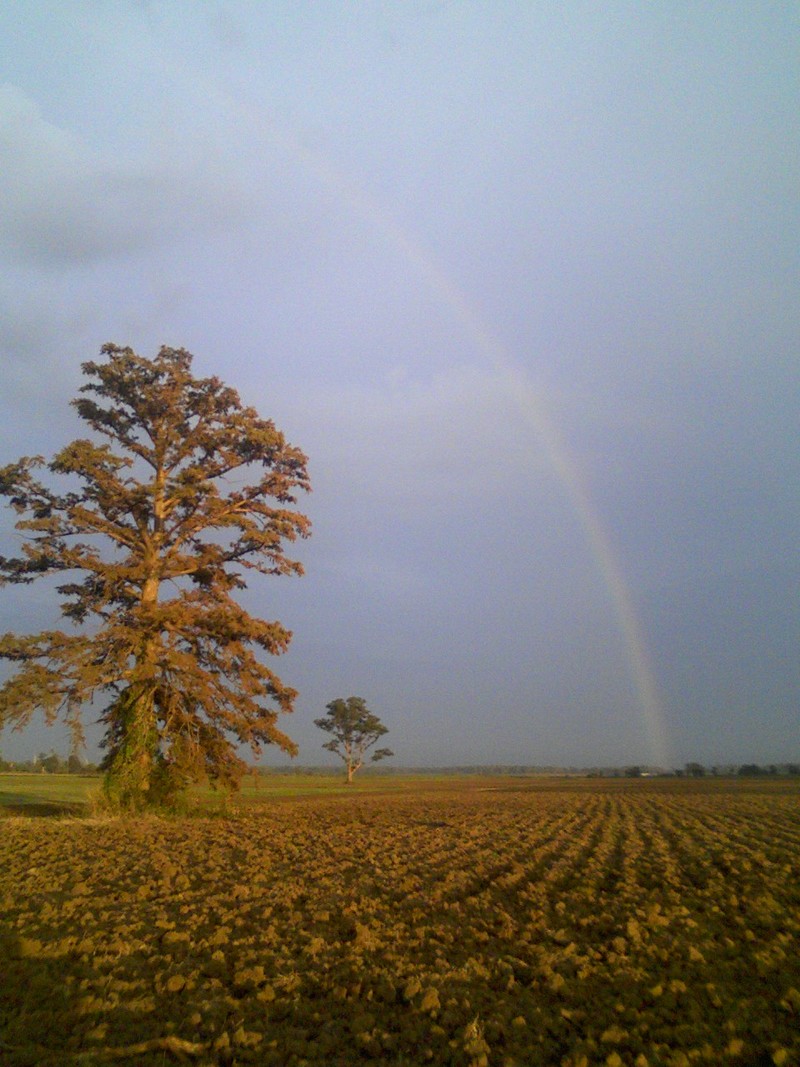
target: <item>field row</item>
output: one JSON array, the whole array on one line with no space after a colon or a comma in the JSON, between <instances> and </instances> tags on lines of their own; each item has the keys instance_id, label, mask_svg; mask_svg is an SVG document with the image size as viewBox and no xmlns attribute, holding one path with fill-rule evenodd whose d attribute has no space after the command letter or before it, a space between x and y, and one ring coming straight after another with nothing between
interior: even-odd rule
<instances>
[{"instance_id":1,"label":"field row","mask_svg":"<svg viewBox=\"0 0 800 1067\"><path fill-rule=\"evenodd\" d=\"M0 998L0 1031L9 1063L160 1062L167 1053L199 1063L336 1064L376 1061L392 1064L604 1064L793 1063L800 1061L800 815L797 792L655 791L636 784L625 790L535 789L512 783L500 788L319 800L264 806L233 818L135 821L6 820L0 850L0 904L5 954L13 959Z\"/></svg>"}]
</instances>

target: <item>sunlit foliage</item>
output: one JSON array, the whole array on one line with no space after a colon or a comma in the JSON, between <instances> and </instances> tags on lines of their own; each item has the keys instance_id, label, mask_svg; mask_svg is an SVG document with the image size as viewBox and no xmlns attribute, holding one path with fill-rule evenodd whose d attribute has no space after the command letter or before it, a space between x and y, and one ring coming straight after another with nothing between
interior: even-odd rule
<instances>
[{"instance_id":1,"label":"sunlit foliage","mask_svg":"<svg viewBox=\"0 0 800 1067\"><path fill-rule=\"evenodd\" d=\"M163 347L153 361L111 344L103 347L106 362L82 364L88 381L74 405L97 439L72 441L47 465L41 457L25 458L0 470L0 491L20 516L16 527L25 537L20 558L0 558L0 579L22 584L47 575L61 576L61 610L69 629L0 637L0 656L16 665L16 672L0 689L0 723L24 727L38 708L49 723L62 716L80 745L84 708L94 700L104 711L108 798L121 807L136 808L173 799L190 782L205 778L231 789L245 770L231 739L248 744L255 755L270 742L293 754L294 743L276 727L277 711L290 711L295 695L256 654L278 654L286 649L292 634L279 623L253 618L236 601L233 594L245 587L244 571L273 575L303 573L300 564L285 557L284 545L308 534L309 520L290 507L298 490L307 489L306 457L217 378L194 379L189 352ZM60 492L34 477L44 466Z\"/></svg>"}]
</instances>

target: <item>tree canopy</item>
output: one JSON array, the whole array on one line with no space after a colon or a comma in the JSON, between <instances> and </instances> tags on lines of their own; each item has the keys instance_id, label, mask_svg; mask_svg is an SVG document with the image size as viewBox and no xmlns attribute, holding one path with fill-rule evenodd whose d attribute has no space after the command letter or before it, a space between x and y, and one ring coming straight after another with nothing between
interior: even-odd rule
<instances>
[{"instance_id":1,"label":"tree canopy","mask_svg":"<svg viewBox=\"0 0 800 1067\"><path fill-rule=\"evenodd\" d=\"M353 775L363 766L366 754L388 730L379 717L367 709L365 699L352 696L346 699L338 698L328 704L326 716L315 720L315 725L332 736L330 741L326 742L323 747L339 756L345 762L348 784L352 781ZM375 751L370 758L373 762L392 756L393 752L386 747Z\"/></svg>"},{"instance_id":2,"label":"tree canopy","mask_svg":"<svg viewBox=\"0 0 800 1067\"><path fill-rule=\"evenodd\" d=\"M46 575L65 576L57 587L67 627L30 635L4 634L0 640L0 656L16 665L16 672L0 689L0 723L24 727L38 708L50 724L60 717L70 726L76 747L83 742L82 712L92 701L101 703L108 795L121 806L139 807L181 791L191 781L205 779L235 789L246 766L235 750L235 742L247 744L256 756L264 744L274 744L293 756L297 747L277 726L278 712L291 712L295 695L258 656L283 653L292 635L280 622L253 618L233 597L246 586L245 574L300 575L303 566L285 555L285 544L309 535L310 520L294 508L298 491L310 489L305 455L217 378L193 378L191 354L163 346L154 360L141 357L129 348L108 344L101 349L107 360L81 364L88 381L73 404L97 439L74 439L47 464L42 456L24 458L0 470L0 491L19 515L16 527L26 537L19 558L0 557L0 582L25 584ZM41 468L64 487L59 492L36 478Z\"/></svg>"}]
</instances>

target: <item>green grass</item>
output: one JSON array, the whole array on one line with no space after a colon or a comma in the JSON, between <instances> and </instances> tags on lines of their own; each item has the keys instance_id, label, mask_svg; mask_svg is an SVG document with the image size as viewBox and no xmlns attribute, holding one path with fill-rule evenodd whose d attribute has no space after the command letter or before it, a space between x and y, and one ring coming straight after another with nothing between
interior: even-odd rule
<instances>
[{"instance_id":1,"label":"green grass","mask_svg":"<svg viewBox=\"0 0 800 1067\"><path fill-rule=\"evenodd\" d=\"M96 776L0 773L0 814L12 815L16 814L39 815L72 814L88 811L92 796L99 791L101 780Z\"/></svg>"},{"instance_id":2,"label":"green grass","mask_svg":"<svg viewBox=\"0 0 800 1067\"><path fill-rule=\"evenodd\" d=\"M228 800L224 794L205 785L192 788L188 798L188 810L213 811L248 808L265 802L316 797L343 797L363 795L409 793L468 787L469 782L485 786L495 780L479 776L461 777L442 775L364 775L348 785L340 772L327 775L316 773L248 775L244 780L240 791ZM21 815L36 816L89 814L100 792L103 780L100 776L56 774L0 773L0 816Z\"/></svg>"}]
</instances>

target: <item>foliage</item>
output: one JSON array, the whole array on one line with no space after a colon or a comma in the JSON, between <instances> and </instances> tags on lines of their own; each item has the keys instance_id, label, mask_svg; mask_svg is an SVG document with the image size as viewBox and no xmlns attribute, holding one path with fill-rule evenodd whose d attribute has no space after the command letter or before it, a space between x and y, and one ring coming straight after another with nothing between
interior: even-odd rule
<instances>
[{"instance_id":1,"label":"foliage","mask_svg":"<svg viewBox=\"0 0 800 1067\"><path fill-rule=\"evenodd\" d=\"M432 790L420 779L413 791L270 803L250 813L221 819L8 820L0 837L0 906L3 910L0 1059L10 1067L36 1063L233 1063L263 1067L350 1067L353 1063L548 1066L722 1064L795 1064L800 1056L800 920L797 867L800 857L798 785L791 781L625 780L611 781L452 780Z\"/></svg>"},{"instance_id":2,"label":"foliage","mask_svg":"<svg viewBox=\"0 0 800 1067\"><path fill-rule=\"evenodd\" d=\"M328 704L326 716L315 720L315 725L333 736L323 747L339 756L345 762L348 784L352 781L353 776L363 765L366 754L388 730L376 715L368 710L364 699L352 696L346 699L338 698ZM394 755L389 748L381 748L371 754L372 762Z\"/></svg>"},{"instance_id":3,"label":"foliage","mask_svg":"<svg viewBox=\"0 0 800 1067\"><path fill-rule=\"evenodd\" d=\"M59 756L52 751L49 755L40 754L38 761L43 770L48 773L60 773L63 769L63 762Z\"/></svg>"},{"instance_id":4,"label":"foliage","mask_svg":"<svg viewBox=\"0 0 800 1067\"><path fill-rule=\"evenodd\" d=\"M57 775L64 774L79 776L94 775L99 773L99 768L93 763L82 760L76 753L72 753L65 761L61 756L56 756L57 763L53 769L52 763L50 772ZM43 765L41 754L32 760L8 761L0 758L0 773L12 773L16 775L35 775L40 776L48 773L48 767Z\"/></svg>"},{"instance_id":5,"label":"foliage","mask_svg":"<svg viewBox=\"0 0 800 1067\"><path fill-rule=\"evenodd\" d=\"M82 741L82 709L95 700L103 703L108 797L117 806L134 808L172 800L190 781L204 779L234 789L245 769L230 738L247 744L256 756L262 744L273 743L294 755L296 745L276 727L277 711L290 712L296 694L256 657L258 651L277 655L285 650L292 634L279 623L252 618L232 597L245 586L243 570L265 575L302 574L302 565L285 557L284 543L308 535L309 519L291 508L298 489L309 489L305 456L218 379L192 377L192 356L182 349L162 348L154 360L142 358L129 349L107 344L102 351L108 360L81 365L89 380L74 403L79 415L103 441L72 440L45 468L66 486L59 492L36 480L34 473L46 464L41 457L26 457L0 470L0 490L20 517L17 527L27 538L20 558L0 558L0 575L5 582L27 583L46 575L61 575L62 614L71 628L0 637L0 656L17 665L17 673L0 688L0 723L24 727L38 708L50 724L60 715L71 728L76 749Z\"/></svg>"},{"instance_id":6,"label":"foliage","mask_svg":"<svg viewBox=\"0 0 800 1067\"><path fill-rule=\"evenodd\" d=\"M756 764L742 764L738 770L738 775L744 777L756 777L764 775L768 772L765 769Z\"/></svg>"}]
</instances>

